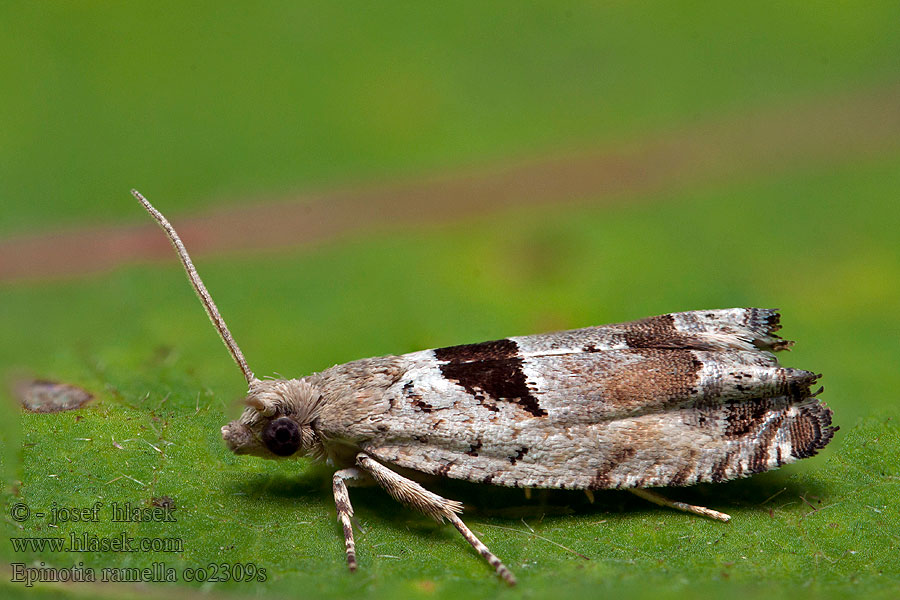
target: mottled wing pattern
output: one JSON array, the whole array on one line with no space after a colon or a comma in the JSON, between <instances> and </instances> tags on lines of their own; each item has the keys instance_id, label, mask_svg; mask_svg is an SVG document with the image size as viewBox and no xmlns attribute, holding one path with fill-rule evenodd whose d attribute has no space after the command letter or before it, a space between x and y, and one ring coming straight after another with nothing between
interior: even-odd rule
<instances>
[{"instance_id":1,"label":"mottled wing pattern","mask_svg":"<svg viewBox=\"0 0 900 600\"><path fill-rule=\"evenodd\" d=\"M817 400L811 388L818 376L808 371L780 367L771 352L790 345L773 333L779 328L777 311L761 309L731 309L670 314L633 322L431 350L398 357L400 370L381 399L354 429L365 432L361 447L379 460L414 470L460 479L510 486L590 489L676 485L725 480L764 471L814 454L832 438L831 411Z\"/></svg>"}]
</instances>

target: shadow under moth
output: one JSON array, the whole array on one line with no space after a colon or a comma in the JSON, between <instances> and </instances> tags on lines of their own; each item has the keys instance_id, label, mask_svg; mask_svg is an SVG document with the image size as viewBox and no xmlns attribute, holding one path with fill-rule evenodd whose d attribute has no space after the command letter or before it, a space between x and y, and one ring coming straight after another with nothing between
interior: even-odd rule
<instances>
[{"instance_id":1,"label":"shadow under moth","mask_svg":"<svg viewBox=\"0 0 900 600\"><path fill-rule=\"evenodd\" d=\"M631 322L485 342L354 361L297 379L258 379L249 368L172 226L141 194L132 192L166 232L209 316L249 385L242 416L222 427L223 441L232 452L271 459L310 456L334 466L333 494L344 536L347 565L352 572L357 566L348 486L379 485L397 500L437 520L448 520L508 584L515 584L515 576L458 517L463 505L426 490L415 478L438 476L500 486L584 490L591 499L593 490L623 488L657 504L725 521L731 517L707 508L669 500L647 488L725 481L773 469L813 455L830 441L837 428L831 426L832 412L810 390L820 376L805 370L780 367L773 353L793 344L777 336L780 315L775 310L743 308L672 313Z\"/></svg>"}]
</instances>

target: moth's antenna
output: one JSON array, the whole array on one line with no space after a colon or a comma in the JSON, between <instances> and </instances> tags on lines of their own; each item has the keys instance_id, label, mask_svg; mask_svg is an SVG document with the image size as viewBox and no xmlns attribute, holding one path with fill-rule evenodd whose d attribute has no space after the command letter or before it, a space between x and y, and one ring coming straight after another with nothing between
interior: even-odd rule
<instances>
[{"instance_id":1,"label":"moth's antenna","mask_svg":"<svg viewBox=\"0 0 900 600\"><path fill-rule=\"evenodd\" d=\"M209 293L198 274L182 242L174 228L162 214L156 209L136 190L132 189L131 192L163 229L174 247L182 263L190 281L196 293L204 306L209 317L249 384L256 381L256 377L250 369L240 349L234 340Z\"/></svg>"}]
</instances>

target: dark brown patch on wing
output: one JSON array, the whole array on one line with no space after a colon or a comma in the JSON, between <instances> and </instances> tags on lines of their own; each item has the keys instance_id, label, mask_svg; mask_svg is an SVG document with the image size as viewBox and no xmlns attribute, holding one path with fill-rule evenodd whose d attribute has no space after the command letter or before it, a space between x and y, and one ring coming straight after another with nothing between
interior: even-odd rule
<instances>
[{"instance_id":1,"label":"dark brown patch on wing","mask_svg":"<svg viewBox=\"0 0 900 600\"><path fill-rule=\"evenodd\" d=\"M677 330L674 323L674 317L670 314L647 318L623 324L625 342L632 348L684 349L689 348L698 349L706 345L698 344L697 340L685 335Z\"/></svg>"},{"instance_id":2,"label":"dark brown patch on wing","mask_svg":"<svg viewBox=\"0 0 900 600\"><path fill-rule=\"evenodd\" d=\"M643 349L635 352L644 358L611 372L604 379L604 395L611 404L627 409L651 406L665 406L671 402L679 403L693 394L699 382L699 372L703 365L690 350L669 350Z\"/></svg>"},{"instance_id":3,"label":"dark brown patch on wing","mask_svg":"<svg viewBox=\"0 0 900 600\"><path fill-rule=\"evenodd\" d=\"M436 358L441 361L447 361L440 365L441 372L445 378L456 382L470 394L491 409L485 398L485 394L495 400L504 400L517 404L532 416L539 417L546 416L547 412L540 406L537 399L532 393L522 368L523 360L518 357L518 347L514 341L506 339L497 341L444 348L434 350Z\"/></svg>"},{"instance_id":4,"label":"dark brown patch on wing","mask_svg":"<svg viewBox=\"0 0 900 600\"><path fill-rule=\"evenodd\" d=\"M745 402L730 404L724 407L726 423L725 436L732 439L742 437L751 432L757 431L764 424L766 416L770 407L768 402L764 400L753 400Z\"/></svg>"},{"instance_id":5,"label":"dark brown patch on wing","mask_svg":"<svg viewBox=\"0 0 900 600\"><path fill-rule=\"evenodd\" d=\"M838 428L831 427L832 411L824 404L816 403L803 408L800 415L792 421L790 428L791 440L791 454L795 457L800 459L810 457L814 455L829 442Z\"/></svg>"},{"instance_id":6,"label":"dark brown patch on wing","mask_svg":"<svg viewBox=\"0 0 900 600\"><path fill-rule=\"evenodd\" d=\"M472 344L460 345L436 349L434 351L436 359L442 361L461 363L478 361L514 358L518 356L518 346L514 341L507 339Z\"/></svg>"}]
</instances>

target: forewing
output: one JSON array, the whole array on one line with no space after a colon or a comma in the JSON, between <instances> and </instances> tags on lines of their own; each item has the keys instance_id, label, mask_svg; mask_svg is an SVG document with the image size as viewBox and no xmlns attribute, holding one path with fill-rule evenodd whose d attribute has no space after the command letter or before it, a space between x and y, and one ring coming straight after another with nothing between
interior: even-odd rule
<instances>
[{"instance_id":1,"label":"forewing","mask_svg":"<svg viewBox=\"0 0 900 600\"><path fill-rule=\"evenodd\" d=\"M641 485L672 485L727 479L771 468L815 452L831 439L830 412L809 393L816 376L808 371L780 368L771 353L759 349L776 349L788 344L772 334L778 327L778 313L760 309L732 309L666 315L629 323L445 348L403 356L404 373L386 392L387 411L371 415L362 448L381 460L408 468L461 479L522 486L596 488Z\"/></svg>"}]
</instances>

